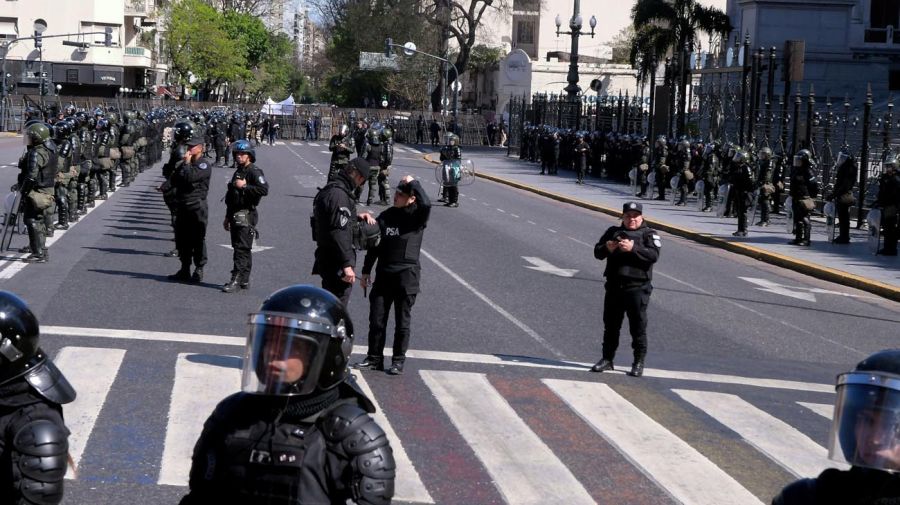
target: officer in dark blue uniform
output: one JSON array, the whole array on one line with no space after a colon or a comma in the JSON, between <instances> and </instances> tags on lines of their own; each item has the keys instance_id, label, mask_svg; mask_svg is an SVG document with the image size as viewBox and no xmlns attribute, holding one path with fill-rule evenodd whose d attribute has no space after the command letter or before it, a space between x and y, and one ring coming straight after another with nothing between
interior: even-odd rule
<instances>
[{"instance_id":1,"label":"officer in dark blue uniform","mask_svg":"<svg viewBox=\"0 0 900 505\"><path fill-rule=\"evenodd\" d=\"M169 182L175 192L176 219L175 226L175 241L181 263L181 269L168 277L172 280L181 281L201 282L203 277L203 269L207 261L207 254L205 237L208 220L208 208L207 197L213 162L203 156L204 137L195 133L187 142L188 149L182 165L172 173ZM193 274L189 273L192 261L195 267Z\"/></svg>"},{"instance_id":2,"label":"officer in dark blue uniform","mask_svg":"<svg viewBox=\"0 0 900 505\"><path fill-rule=\"evenodd\" d=\"M592 372L601 372L614 369L613 359L619 344L619 335L624 316L628 316L634 359L630 375L638 378L643 374L644 362L647 350L647 338L646 334L647 318L646 311L652 291L652 269L660 254L661 240L657 232L643 223L642 206L639 202L628 202L623 206L622 225L609 227L595 246L594 255L597 259L608 261L604 273L606 277L603 320L604 324L602 359L591 368Z\"/></svg>"},{"instance_id":3,"label":"officer in dark blue uniform","mask_svg":"<svg viewBox=\"0 0 900 505\"><path fill-rule=\"evenodd\" d=\"M257 208L262 197L268 194L268 184L261 169L255 166L255 152L248 140L240 139L233 144L233 158L238 166L228 184L225 197L226 213L223 225L226 231L230 232L233 255L233 268L231 272L231 280L222 287L222 292L231 293L239 288L248 289L252 264L252 246L258 222Z\"/></svg>"}]
</instances>

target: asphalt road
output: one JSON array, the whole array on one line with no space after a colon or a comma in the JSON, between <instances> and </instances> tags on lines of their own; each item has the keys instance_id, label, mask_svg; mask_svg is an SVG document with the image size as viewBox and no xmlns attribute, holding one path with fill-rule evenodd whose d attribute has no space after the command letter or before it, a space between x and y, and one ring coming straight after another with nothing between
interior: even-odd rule
<instances>
[{"instance_id":1,"label":"asphalt road","mask_svg":"<svg viewBox=\"0 0 900 505\"><path fill-rule=\"evenodd\" d=\"M664 234L650 307L648 371L642 380L616 373L590 374L586 368L599 358L602 328L603 264L593 259L592 246L614 219L481 180L462 188L459 208L435 207L425 236L422 255L422 291L413 310L412 341L406 374L396 379L376 372L362 374L395 434L391 437L412 463L401 463L397 503L766 503L786 483L830 465L823 457L835 376L873 351L897 345L900 304ZM112 196L51 244L51 263L25 266L8 253L0 264L0 288L16 292L32 305L44 329L43 347L57 356L80 393L79 404L66 409L79 473L68 484L65 504L176 503L185 490L187 459L184 450L217 400L236 388L246 318L268 293L291 283L319 283L310 273L313 249L308 222L313 196L327 174L327 142L286 142L258 148L257 161L270 183L272 193L263 200L251 290L231 295L219 292L232 266L228 235L221 227L229 169L215 168L210 191L209 262L202 285L176 284L165 279L179 263L162 255L172 247L167 209L154 189L161 179L158 165ZM391 181L409 173L425 181L432 197L437 194L433 167L418 153L398 145ZM0 139L0 189L13 183L22 139ZM357 285L349 302L360 352L365 352L368 305ZM631 363L628 332L624 330L616 367L625 371Z\"/></svg>"}]
</instances>

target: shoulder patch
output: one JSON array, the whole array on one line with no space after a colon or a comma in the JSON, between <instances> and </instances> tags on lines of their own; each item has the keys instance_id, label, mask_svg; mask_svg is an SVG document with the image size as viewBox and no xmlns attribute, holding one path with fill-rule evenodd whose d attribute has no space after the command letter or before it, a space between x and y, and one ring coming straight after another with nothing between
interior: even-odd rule
<instances>
[{"instance_id":1,"label":"shoulder patch","mask_svg":"<svg viewBox=\"0 0 900 505\"><path fill-rule=\"evenodd\" d=\"M348 224L351 216L350 210L346 207L340 207L339 212L340 225L342 229Z\"/></svg>"},{"instance_id":2,"label":"shoulder patch","mask_svg":"<svg viewBox=\"0 0 900 505\"><path fill-rule=\"evenodd\" d=\"M653 233L655 234L652 234L652 241L654 245L658 248L662 247L661 246L661 237L657 234Z\"/></svg>"},{"instance_id":3,"label":"shoulder patch","mask_svg":"<svg viewBox=\"0 0 900 505\"><path fill-rule=\"evenodd\" d=\"M198 168L204 170L208 169L208 163L204 162L198 165Z\"/></svg>"},{"instance_id":4,"label":"shoulder patch","mask_svg":"<svg viewBox=\"0 0 900 505\"><path fill-rule=\"evenodd\" d=\"M265 177L261 175L258 179L260 184L266 184L266 182L264 178Z\"/></svg>"}]
</instances>

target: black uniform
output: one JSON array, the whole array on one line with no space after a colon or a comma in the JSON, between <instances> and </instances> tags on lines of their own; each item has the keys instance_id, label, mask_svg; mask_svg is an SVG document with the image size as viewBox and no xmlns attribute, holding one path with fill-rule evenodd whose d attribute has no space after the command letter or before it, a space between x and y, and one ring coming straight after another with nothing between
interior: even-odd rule
<instances>
[{"instance_id":1,"label":"black uniform","mask_svg":"<svg viewBox=\"0 0 900 505\"><path fill-rule=\"evenodd\" d=\"M877 198L874 205L881 208L882 213L881 220L881 225L883 230L884 242L883 249L879 251L879 254L890 255L897 255L898 233L898 223L900 223L900 219L898 219L898 210L900 210L900 175L895 172L886 172L881 175L879 182Z\"/></svg>"},{"instance_id":2,"label":"black uniform","mask_svg":"<svg viewBox=\"0 0 900 505\"><path fill-rule=\"evenodd\" d=\"M346 267L356 267L356 251L353 245L353 233L352 228L357 219L356 202L353 192L354 186L347 172L339 172L335 179L320 190L314 199L313 230L317 245L312 273L322 277L322 287L336 296L346 307L349 301L352 285L342 279L343 274L342 270Z\"/></svg>"},{"instance_id":3,"label":"black uniform","mask_svg":"<svg viewBox=\"0 0 900 505\"><path fill-rule=\"evenodd\" d=\"M854 186L857 179L858 171L855 160L851 158L847 158L837 169L833 191L833 202L835 207L839 230L839 234L834 242L843 243L849 242L850 238L850 208L855 202L852 192Z\"/></svg>"},{"instance_id":4,"label":"black uniform","mask_svg":"<svg viewBox=\"0 0 900 505\"><path fill-rule=\"evenodd\" d=\"M353 152L353 138L348 134L347 139L346 137L335 133L330 139L329 144L329 151L331 151L331 157L327 179L328 182L332 181L336 175L344 168L349 161L350 156Z\"/></svg>"},{"instance_id":5,"label":"black uniform","mask_svg":"<svg viewBox=\"0 0 900 505\"><path fill-rule=\"evenodd\" d=\"M745 158L742 158L740 162L733 162L735 173L733 180L734 203L738 221L738 228L735 235L744 237L747 233L747 213L752 203L752 192L755 182L753 172Z\"/></svg>"},{"instance_id":6,"label":"black uniform","mask_svg":"<svg viewBox=\"0 0 900 505\"><path fill-rule=\"evenodd\" d=\"M785 487L780 494L773 499L772 505L893 505L900 504L900 475L853 466L848 470L826 469L815 479L801 479Z\"/></svg>"},{"instance_id":7,"label":"black uniform","mask_svg":"<svg viewBox=\"0 0 900 505\"><path fill-rule=\"evenodd\" d=\"M447 145L442 147L440 153L440 161L444 161L461 160L462 156L460 147L456 145ZM451 184L444 185L445 195L447 201L446 206L458 206L458 195L459 197L458 179Z\"/></svg>"},{"instance_id":8,"label":"black uniform","mask_svg":"<svg viewBox=\"0 0 900 505\"><path fill-rule=\"evenodd\" d=\"M284 397L238 393L223 400L207 421L195 447L189 481L190 493L181 501L181 505L235 504L248 505L331 504L352 502L369 505L389 504L393 493L394 462L386 435L368 415L375 410L371 403L355 386L346 382L317 395Z\"/></svg>"},{"instance_id":9,"label":"black uniform","mask_svg":"<svg viewBox=\"0 0 900 505\"><path fill-rule=\"evenodd\" d=\"M175 237L176 245L183 270L189 269L192 261L195 267L202 270L207 261L207 254L205 237L208 220L208 208L207 197L212 167L212 162L207 158L202 157L191 164L183 164L171 175L170 184L174 187L176 208Z\"/></svg>"},{"instance_id":10,"label":"black uniform","mask_svg":"<svg viewBox=\"0 0 900 505\"><path fill-rule=\"evenodd\" d=\"M628 317L635 362L642 362L647 352L647 338L646 334L647 318L646 311L652 291L652 266L659 258L661 244L659 235L644 223L637 230L628 230L622 225L609 227L595 246L594 257L600 260L607 260L604 276L606 276L603 320L604 328L602 357L612 362L619 344L619 335L624 316ZM606 246L606 241L615 240L619 237L624 237L634 241L632 252L623 252L618 249L610 253Z\"/></svg>"},{"instance_id":11,"label":"black uniform","mask_svg":"<svg viewBox=\"0 0 900 505\"><path fill-rule=\"evenodd\" d=\"M249 283L252 264L252 256L251 251L258 221L257 207L262 197L268 195L268 184L261 169L251 163L246 166L238 166L227 186L227 191L225 196L226 216L228 220L233 251L233 268L231 272L232 280L236 280L243 287L247 287ZM241 178L247 183L243 188L237 188L234 182Z\"/></svg>"},{"instance_id":12,"label":"black uniform","mask_svg":"<svg viewBox=\"0 0 900 505\"><path fill-rule=\"evenodd\" d=\"M811 169L808 165L804 164L801 166L793 166L790 177L790 195L792 199L792 207L795 239L790 243L796 245L810 245L811 225L810 216L811 210L807 208L808 202L812 202L813 195L810 192L810 186L814 184L814 176Z\"/></svg>"},{"instance_id":13,"label":"black uniform","mask_svg":"<svg viewBox=\"0 0 900 505\"><path fill-rule=\"evenodd\" d=\"M369 346L367 357L379 361L383 360L387 322L392 305L395 313L395 329L393 345L393 363L403 363L409 342L411 310L419 290L420 267L419 258L423 235L431 210L431 203L419 181L415 180L408 184L416 201L407 207L391 207L380 214L377 219L381 232L381 240L378 246L367 251L362 271L363 275L369 275L377 261L376 275L370 299L369 330L368 340Z\"/></svg>"}]
</instances>

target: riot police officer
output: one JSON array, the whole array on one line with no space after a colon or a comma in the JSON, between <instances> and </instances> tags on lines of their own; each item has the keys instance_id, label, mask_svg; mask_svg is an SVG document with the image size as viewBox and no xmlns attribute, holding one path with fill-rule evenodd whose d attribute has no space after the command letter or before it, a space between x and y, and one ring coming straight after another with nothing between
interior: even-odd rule
<instances>
[{"instance_id":1,"label":"riot police officer","mask_svg":"<svg viewBox=\"0 0 900 505\"><path fill-rule=\"evenodd\" d=\"M353 138L349 134L349 127L346 125L341 125L337 133L332 136L329 141L329 151L332 153L329 168L329 172L327 178L328 183L338 174L349 161L350 157L354 150L353 145Z\"/></svg>"},{"instance_id":2,"label":"riot police officer","mask_svg":"<svg viewBox=\"0 0 900 505\"><path fill-rule=\"evenodd\" d=\"M846 148L841 151L835 164L837 171L831 197L835 208L839 231L838 236L832 240L834 244L848 244L850 240L850 208L855 202L853 188L857 179L858 169L855 159Z\"/></svg>"},{"instance_id":3,"label":"riot police officer","mask_svg":"<svg viewBox=\"0 0 900 505\"><path fill-rule=\"evenodd\" d=\"M204 138L196 134L186 142L187 150L180 166L172 174L168 182L174 190L174 201L176 209L175 240L181 264L179 271L169 276L170 280L181 281L201 282L203 277L203 269L207 261L206 239L206 231L208 220L208 208L207 197L213 162L203 156ZM189 273L192 261L195 267L193 274Z\"/></svg>"},{"instance_id":4,"label":"riot police officer","mask_svg":"<svg viewBox=\"0 0 900 505\"><path fill-rule=\"evenodd\" d=\"M31 252L23 261L46 263L49 259L49 253L45 245L47 231L44 213L53 206L55 181L58 170L58 159L57 146L51 139L50 128L43 122L34 122L25 129L24 138L27 143L27 151L19 160L20 173L18 177L17 189L21 192L23 200L23 217L29 236L29 246L25 252Z\"/></svg>"},{"instance_id":5,"label":"riot police officer","mask_svg":"<svg viewBox=\"0 0 900 505\"><path fill-rule=\"evenodd\" d=\"M817 478L805 478L788 485L772 501L772 505L884 505L900 503L900 386L897 379L900 375L900 349L890 349L875 353L862 361L850 372L837 376L835 411L828 439L829 459L851 465L850 470L826 469Z\"/></svg>"},{"instance_id":6,"label":"riot police officer","mask_svg":"<svg viewBox=\"0 0 900 505\"><path fill-rule=\"evenodd\" d=\"M68 430L64 424L62 405L73 401L76 395L74 389L46 354L39 346L39 323L24 301L12 293L0 290L0 398L0 470L3 488L0 492L4 504L19 505L54 505L62 502L68 453Z\"/></svg>"},{"instance_id":7,"label":"riot police officer","mask_svg":"<svg viewBox=\"0 0 900 505\"><path fill-rule=\"evenodd\" d=\"M373 404L358 387L349 372L347 365L353 345L354 328L344 305L330 292L307 285L296 285L279 290L268 297L250 319L246 355L242 372L242 391L223 399L207 420L195 447L189 481L190 491L180 505L204 505L216 503L266 504L277 505L344 503L349 501L366 505L389 505L394 492L395 464L388 437L369 415L375 411Z\"/></svg>"},{"instance_id":8,"label":"riot police officer","mask_svg":"<svg viewBox=\"0 0 900 505\"><path fill-rule=\"evenodd\" d=\"M376 225L375 219L367 212L357 214L354 190L362 185L369 178L371 170L367 161L363 158L357 157L347 164L343 170L329 183L318 192L313 203L313 216L311 221L313 238L317 245L312 273L321 276L322 287L336 296L346 307L355 280L356 250L354 243L354 231L358 226L358 221L364 221L370 225Z\"/></svg>"},{"instance_id":9,"label":"riot police officer","mask_svg":"<svg viewBox=\"0 0 900 505\"><path fill-rule=\"evenodd\" d=\"M370 299L368 350L365 360L355 367L383 370L383 354L385 343L387 322L392 306L395 307L395 329L393 345L392 364L387 373L394 375L402 374L410 337L410 325L411 311L419 291L420 266L419 257L424 231L431 211L431 203L421 184L410 175L401 180L394 193L393 206L380 214L377 219L381 234L381 239L377 247L367 250L362 270L361 285L364 289L370 284L370 275L373 267L377 262L376 275Z\"/></svg>"},{"instance_id":10,"label":"riot police officer","mask_svg":"<svg viewBox=\"0 0 900 505\"><path fill-rule=\"evenodd\" d=\"M814 173L814 162L810 150L802 149L793 157L793 165L790 176L790 195L792 199L792 206L795 238L788 244L795 245L810 245L811 229L810 213L815 207L814 199L815 191L810 190L817 188Z\"/></svg>"},{"instance_id":11,"label":"riot police officer","mask_svg":"<svg viewBox=\"0 0 900 505\"><path fill-rule=\"evenodd\" d=\"M883 172L879 180L877 197L873 207L881 208L881 223L884 239L884 244L882 249L877 252L881 255L897 256L898 232L898 224L900 220L897 215L900 208L900 174L897 173L900 160L896 154L889 153L883 164Z\"/></svg>"},{"instance_id":12,"label":"riot police officer","mask_svg":"<svg viewBox=\"0 0 900 505\"><path fill-rule=\"evenodd\" d=\"M757 158L756 185L758 192L758 197L757 204L760 210L760 220L755 225L764 227L769 225L770 204L769 200L775 192L775 188L772 181L773 171L773 153L770 147L761 147L757 153Z\"/></svg>"},{"instance_id":13,"label":"riot police officer","mask_svg":"<svg viewBox=\"0 0 900 505\"><path fill-rule=\"evenodd\" d=\"M242 139L233 144L233 158L238 165L232 177L225 196L226 214L223 225L226 231L230 231L233 251L233 268L231 272L231 280L222 287L222 292L231 293L239 288L248 289L252 264L252 244L255 236L258 219L257 207L262 197L268 195L268 184L261 169L255 166L255 151L247 140Z\"/></svg>"},{"instance_id":14,"label":"riot police officer","mask_svg":"<svg viewBox=\"0 0 900 505\"><path fill-rule=\"evenodd\" d=\"M713 203L718 196L718 188L720 173L720 163L719 150L717 144L709 143L704 149L701 178L704 183L704 189L702 197L704 202L702 212L711 212Z\"/></svg>"},{"instance_id":15,"label":"riot police officer","mask_svg":"<svg viewBox=\"0 0 900 505\"><path fill-rule=\"evenodd\" d=\"M377 192L378 180L383 153L381 132L384 127L379 123L375 123L366 131L366 144L364 158L372 168L368 176L367 182L368 190L366 201L367 206L372 205ZM359 200L363 190L361 185L356 192L357 201Z\"/></svg>"},{"instance_id":16,"label":"riot police officer","mask_svg":"<svg viewBox=\"0 0 900 505\"><path fill-rule=\"evenodd\" d=\"M379 169L377 173L377 178L379 199L377 203L380 205L388 205L390 197L390 185L388 180L393 159L394 152L393 141L393 127L389 126L384 126L379 133L381 141L381 155L379 161Z\"/></svg>"},{"instance_id":17,"label":"riot police officer","mask_svg":"<svg viewBox=\"0 0 900 505\"><path fill-rule=\"evenodd\" d=\"M660 236L643 221L641 204L637 202L628 202L623 205L622 225L609 227L594 247L594 258L608 261L604 273L606 278L603 316L604 324L602 358L590 369L595 373L614 369L613 361L619 344L619 335L624 316L628 316L634 360L630 374L635 377L642 377L647 349L647 338L646 334L647 318L646 311L652 291L652 269L659 257L661 245Z\"/></svg>"},{"instance_id":18,"label":"riot police officer","mask_svg":"<svg viewBox=\"0 0 900 505\"><path fill-rule=\"evenodd\" d=\"M667 177L669 170L667 163L668 149L666 144L666 140L664 136L659 136L656 140L654 148L653 158L654 162L654 169L658 193L656 200L666 200L666 188L668 184Z\"/></svg>"},{"instance_id":19,"label":"riot police officer","mask_svg":"<svg viewBox=\"0 0 900 505\"><path fill-rule=\"evenodd\" d=\"M742 150L738 150L732 159L732 190L734 193L734 206L738 222L738 230L732 234L737 237L743 237L747 236L747 215L749 208L752 204L752 192L755 182L753 171L750 166L750 161L746 152Z\"/></svg>"},{"instance_id":20,"label":"riot police officer","mask_svg":"<svg viewBox=\"0 0 900 505\"><path fill-rule=\"evenodd\" d=\"M166 181L157 188L162 194L165 203L170 213L170 222L174 233L177 237L177 218L176 187L169 182L174 173L179 169L184 162L185 155L187 154L187 147L186 142L194 136L195 129L193 124L187 121L178 121L173 128L173 138L174 142L171 148L169 160L162 166L162 174ZM165 255L169 257L174 257L178 256L177 246Z\"/></svg>"},{"instance_id":21,"label":"riot police officer","mask_svg":"<svg viewBox=\"0 0 900 505\"><path fill-rule=\"evenodd\" d=\"M690 182L693 178L693 174L690 169L691 161L690 150L690 142L683 138L677 144L676 150L672 161L674 168L674 172L679 175L678 186L672 190L677 191L678 197L678 201L674 204L677 206L682 206L686 205L686 200L689 190Z\"/></svg>"},{"instance_id":22,"label":"riot police officer","mask_svg":"<svg viewBox=\"0 0 900 505\"><path fill-rule=\"evenodd\" d=\"M455 134L448 134L447 144L440 149L440 162L458 160L462 160L461 149L459 146L459 137ZM446 201L445 206L450 207L458 207L459 188L458 187L458 173L456 180L443 186Z\"/></svg>"},{"instance_id":23,"label":"riot police officer","mask_svg":"<svg viewBox=\"0 0 900 505\"><path fill-rule=\"evenodd\" d=\"M591 155L591 150L590 146L585 139L586 133L582 133L577 136L577 142L573 148L574 154L574 161L577 179L576 184L584 185L584 179L589 159Z\"/></svg>"}]
</instances>

